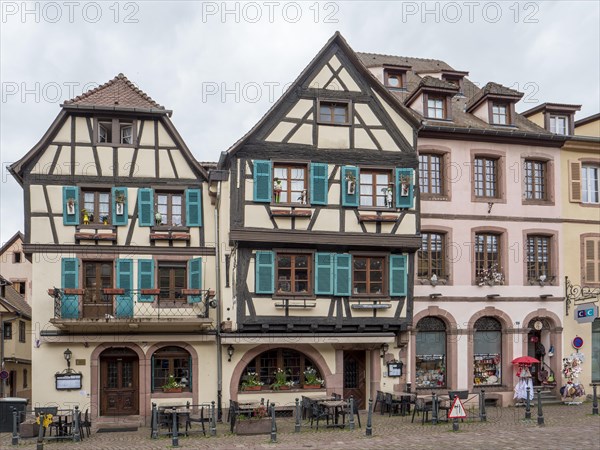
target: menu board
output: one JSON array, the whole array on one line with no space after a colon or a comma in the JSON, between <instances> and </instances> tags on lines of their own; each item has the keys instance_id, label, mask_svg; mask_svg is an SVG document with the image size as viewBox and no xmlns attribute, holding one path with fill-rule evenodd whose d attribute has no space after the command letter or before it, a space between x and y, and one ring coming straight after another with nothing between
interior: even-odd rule
<instances>
[{"instance_id":1,"label":"menu board","mask_svg":"<svg viewBox=\"0 0 600 450\"><path fill-rule=\"evenodd\" d=\"M82 388L82 373L72 373L70 374L55 374L56 390L73 390Z\"/></svg>"}]
</instances>

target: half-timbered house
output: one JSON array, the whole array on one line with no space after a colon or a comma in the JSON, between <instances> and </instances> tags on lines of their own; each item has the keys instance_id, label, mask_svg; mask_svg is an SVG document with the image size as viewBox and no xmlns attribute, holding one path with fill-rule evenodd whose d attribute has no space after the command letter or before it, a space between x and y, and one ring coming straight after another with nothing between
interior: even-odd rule
<instances>
[{"instance_id":1,"label":"half-timbered house","mask_svg":"<svg viewBox=\"0 0 600 450\"><path fill-rule=\"evenodd\" d=\"M270 398L281 403L292 402L302 388L315 388L313 392L353 395L360 407L382 386L400 386L402 378L388 378L386 361L404 361L403 337L411 321L414 256L420 245L418 204L414 187L417 166L415 120L366 69L343 38L337 32L255 127L222 156L217 167L229 175L221 187L222 230L229 233L229 247L224 257L224 331L221 344L229 351L229 362L224 363L224 379L230 379L229 394L233 399L265 395L264 389L274 389ZM289 386L280 386L274 374L283 370ZM253 395L250 386L263 383L263 392ZM311 370L324 382L309 384ZM392 375L400 375L397 365Z\"/></svg>"},{"instance_id":2,"label":"half-timbered house","mask_svg":"<svg viewBox=\"0 0 600 450\"><path fill-rule=\"evenodd\" d=\"M213 399L210 383L199 384L199 361L214 358L214 339L209 333L213 320L208 303L214 287L215 246L212 214L205 214L203 205L210 204L207 187L208 173L195 159L171 121L172 112L159 105L121 74L107 83L63 104L60 112L40 142L9 169L23 187L26 216L24 252L33 260L33 321L37 327L32 357L37 376L32 383L34 404L86 404L93 420L110 421L115 415L142 422L150 415L151 402ZM171 374L181 386L179 393L162 392ZM210 371L205 367L201 372L210 379Z\"/></svg>"}]
</instances>

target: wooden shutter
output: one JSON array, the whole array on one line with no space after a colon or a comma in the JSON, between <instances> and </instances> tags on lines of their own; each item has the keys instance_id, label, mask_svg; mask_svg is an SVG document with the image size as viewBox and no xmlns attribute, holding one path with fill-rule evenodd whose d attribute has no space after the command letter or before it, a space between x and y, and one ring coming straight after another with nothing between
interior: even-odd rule
<instances>
[{"instance_id":1,"label":"wooden shutter","mask_svg":"<svg viewBox=\"0 0 600 450\"><path fill-rule=\"evenodd\" d=\"M138 289L154 289L154 259L139 259L138 262ZM141 292L138 298L138 302L154 302L154 295L142 295Z\"/></svg>"},{"instance_id":2,"label":"wooden shutter","mask_svg":"<svg viewBox=\"0 0 600 450\"><path fill-rule=\"evenodd\" d=\"M390 296L407 296L408 259L406 255L390 255L389 284L389 288Z\"/></svg>"},{"instance_id":3,"label":"wooden shutter","mask_svg":"<svg viewBox=\"0 0 600 450\"><path fill-rule=\"evenodd\" d=\"M133 300L132 296L133 282L133 260L129 259L116 259L116 268L117 288L126 290L123 295L117 295L115 300L116 300L115 314L117 318L133 318Z\"/></svg>"},{"instance_id":4,"label":"wooden shutter","mask_svg":"<svg viewBox=\"0 0 600 450\"><path fill-rule=\"evenodd\" d=\"M80 218L79 209L79 188L75 186L63 186L63 224L68 226L75 225L79 225L79 216ZM73 203L72 214L69 214L69 209L68 204L70 199Z\"/></svg>"},{"instance_id":5,"label":"wooden shutter","mask_svg":"<svg viewBox=\"0 0 600 450\"><path fill-rule=\"evenodd\" d=\"M188 289L202 289L202 258L196 258L189 260L188 265ZM192 296L188 296L188 303L200 303L202 299L202 295L194 295Z\"/></svg>"},{"instance_id":6,"label":"wooden shutter","mask_svg":"<svg viewBox=\"0 0 600 450\"><path fill-rule=\"evenodd\" d=\"M255 276L255 293L270 294L274 293L274 252L270 251L256 251Z\"/></svg>"},{"instance_id":7,"label":"wooden shutter","mask_svg":"<svg viewBox=\"0 0 600 450\"><path fill-rule=\"evenodd\" d=\"M128 221L128 207L127 192L127 188L123 187L113 187L111 191L112 201L112 224L116 226L120 226L127 225ZM117 201L118 198L123 199L122 206L122 210Z\"/></svg>"},{"instance_id":8,"label":"wooden shutter","mask_svg":"<svg viewBox=\"0 0 600 450\"><path fill-rule=\"evenodd\" d=\"M140 188L138 191L138 216L139 226L149 227L154 225L154 194L153 189L149 188Z\"/></svg>"},{"instance_id":9,"label":"wooden shutter","mask_svg":"<svg viewBox=\"0 0 600 450\"><path fill-rule=\"evenodd\" d=\"M271 178L272 174L271 165L271 161L254 160L254 173L253 177L254 183L254 202L263 202L270 203L272 199L272 182Z\"/></svg>"},{"instance_id":10,"label":"wooden shutter","mask_svg":"<svg viewBox=\"0 0 600 450\"><path fill-rule=\"evenodd\" d=\"M310 168L310 203L316 205L327 205L328 201L328 165L320 163L311 163Z\"/></svg>"},{"instance_id":11,"label":"wooden shutter","mask_svg":"<svg viewBox=\"0 0 600 450\"><path fill-rule=\"evenodd\" d=\"M584 280L586 284L595 283L593 284L600 283L600 237L588 237L584 239L584 246L583 250L584 256Z\"/></svg>"},{"instance_id":12,"label":"wooden shutter","mask_svg":"<svg viewBox=\"0 0 600 450\"><path fill-rule=\"evenodd\" d=\"M201 189L186 189L186 222L187 226L202 226L202 206Z\"/></svg>"},{"instance_id":13,"label":"wooden shutter","mask_svg":"<svg viewBox=\"0 0 600 450\"><path fill-rule=\"evenodd\" d=\"M315 253L315 294L333 294L333 280L334 254L330 253Z\"/></svg>"},{"instance_id":14,"label":"wooden shutter","mask_svg":"<svg viewBox=\"0 0 600 450\"><path fill-rule=\"evenodd\" d=\"M339 296L351 296L351 286L352 276L351 269L352 257L348 254L335 254L335 268L334 291L334 295Z\"/></svg>"},{"instance_id":15,"label":"wooden shutter","mask_svg":"<svg viewBox=\"0 0 600 450\"><path fill-rule=\"evenodd\" d=\"M77 258L62 258L61 263L61 284L62 289L76 289L79 285L79 276L78 274L79 262ZM63 295L61 302L61 319L75 319L79 318L79 301L77 295Z\"/></svg>"},{"instance_id":16,"label":"wooden shutter","mask_svg":"<svg viewBox=\"0 0 600 450\"><path fill-rule=\"evenodd\" d=\"M569 198L571 202L582 202L582 191L581 168L581 163L577 161L568 161L569 173Z\"/></svg>"},{"instance_id":17,"label":"wooden shutter","mask_svg":"<svg viewBox=\"0 0 600 450\"><path fill-rule=\"evenodd\" d=\"M360 172L358 167L350 166L342 166L341 175L342 205L345 206L355 207L359 206L359 196L360 186L359 180ZM355 184L354 193L349 193L349 186L353 181Z\"/></svg>"},{"instance_id":18,"label":"wooden shutter","mask_svg":"<svg viewBox=\"0 0 600 450\"><path fill-rule=\"evenodd\" d=\"M414 170L409 168L396 168L396 173L395 180L396 188L395 192L396 200L396 208L412 208L414 205ZM408 192L403 192L402 184L402 180L408 178ZM401 195L404 193L406 195Z\"/></svg>"}]
</instances>

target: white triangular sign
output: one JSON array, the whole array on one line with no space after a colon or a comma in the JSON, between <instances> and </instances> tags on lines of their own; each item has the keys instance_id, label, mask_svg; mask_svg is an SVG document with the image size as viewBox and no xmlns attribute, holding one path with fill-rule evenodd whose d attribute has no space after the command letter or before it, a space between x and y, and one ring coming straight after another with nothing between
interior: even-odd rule
<instances>
[{"instance_id":1,"label":"white triangular sign","mask_svg":"<svg viewBox=\"0 0 600 450\"><path fill-rule=\"evenodd\" d=\"M448 413L448 418L451 419L462 419L467 417L466 412L462 403L458 397L455 397L454 401L450 410Z\"/></svg>"}]
</instances>

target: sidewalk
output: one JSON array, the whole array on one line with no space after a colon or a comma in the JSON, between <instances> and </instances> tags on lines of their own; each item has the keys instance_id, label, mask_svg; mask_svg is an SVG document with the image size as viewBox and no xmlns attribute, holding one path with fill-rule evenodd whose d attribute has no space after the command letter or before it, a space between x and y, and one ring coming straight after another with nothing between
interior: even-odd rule
<instances>
[{"instance_id":1,"label":"sidewalk","mask_svg":"<svg viewBox=\"0 0 600 450\"><path fill-rule=\"evenodd\" d=\"M422 425L418 416L413 424L410 417L382 416L377 413L373 415L373 437L365 437L366 414L361 413L362 429L350 430L327 429L311 430L309 423L305 422L301 433L294 433L294 419L278 419L277 443L270 443L270 435L250 436L239 436L230 434L227 424L218 424L216 437L193 436L189 437L181 436L179 440L180 448L187 449L337 449L438 449L442 448L459 449L540 449L547 450L575 448L585 450L600 449L600 416L591 416L591 402L576 406L554 405L544 407L545 427L537 427L537 409L532 408L532 420L528 422L523 420L525 408L487 408L488 421L482 424L477 417L459 424L460 432L452 432L452 423ZM53 450L84 449L173 449L170 438L162 437L157 440L150 440L150 428L141 428L134 432L106 433L94 434L80 443L64 442L45 443L44 448ZM11 433L1 433L0 438L0 449L36 449L35 441L24 441L17 447L11 446Z\"/></svg>"}]
</instances>

